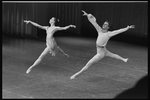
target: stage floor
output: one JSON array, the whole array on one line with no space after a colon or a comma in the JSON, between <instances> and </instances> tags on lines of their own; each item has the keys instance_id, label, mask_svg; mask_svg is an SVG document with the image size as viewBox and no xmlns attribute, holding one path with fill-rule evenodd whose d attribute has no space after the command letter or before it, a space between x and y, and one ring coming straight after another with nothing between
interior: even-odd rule
<instances>
[{"instance_id":1,"label":"stage floor","mask_svg":"<svg viewBox=\"0 0 150 100\"><path fill-rule=\"evenodd\" d=\"M139 80L144 76L148 74L148 51L147 47L144 47L123 42L118 42L110 40L108 43L107 48L108 50L121 56L125 58L129 58L128 62L126 63L120 60L112 58L106 57L97 63L92 66L78 77L74 80L70 80L70 76L80 70L88 61L90 59L96 54L96 50L95 43L96 39L83 38L73 37L56 37L57 44L71 57L67 58L60 52L54 57L48 54L38 66L34 67L30 73L28 74L25 73L27 69L31 66L45 48L46 46L44 41L33 40L27 39L22 39L3 37L2 48L2 91L2 98L97 98L101 99L108 98L114 98L118 94L129 88L133 87L137 82Z\"/></svg>"}]
</instances>

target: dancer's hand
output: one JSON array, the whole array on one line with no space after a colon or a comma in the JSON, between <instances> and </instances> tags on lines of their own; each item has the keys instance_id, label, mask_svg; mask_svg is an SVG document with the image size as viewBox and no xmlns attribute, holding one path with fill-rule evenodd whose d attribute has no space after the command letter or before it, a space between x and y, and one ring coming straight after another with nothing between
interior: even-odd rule
<instances>
[{"instance_id":1,"label":"dancer's hand","mask_svg":"<svg viewBox=\"0 0 150 100\"><path fill-rule=\"evenodd\" d=\"M86 16L90 18L94 18L95 17L91 14L90 13L88 14L84 11L82 9L83 14L84 12L83 16Z\"/></svg>"},{"instance_id":2,"label":"dancer's hand","mask_svg":"<svg viewBox=\"0 0 150 100\"><path fill-rule=\"evenodd\" d=\"M83 16L89 15L83 10L81 11L84 13Z\"/></svg>"},{"instance_id":3,"label":"dancer's hand","mask_svg":"<svg viewBox=\"0 0 150 100\"><path fill-rule=\"evenodd\" d=\"M135 25L129 25L131 26L128 25L129 30L131 28L135 28Z\"/></svg>"},{"instance_id":4,"label":"dancer's hand","mask_svg":"<svg viewBox=\"0 0 150 100\"><path fill-rule=\"evenodd\" d=\"M76 28L76 26L74 25L70 25L70 27Z\"/></svg>"},{"instance_id":5,"label":"dancer's hand","mask_svg":"<svg viewBox=\"0 0 150 100\"><path fill-rule=\"evenodd\" d=\"M25 20L23 21L27 24L32 21L28 20Z\"/></svg>"}]
</instances>

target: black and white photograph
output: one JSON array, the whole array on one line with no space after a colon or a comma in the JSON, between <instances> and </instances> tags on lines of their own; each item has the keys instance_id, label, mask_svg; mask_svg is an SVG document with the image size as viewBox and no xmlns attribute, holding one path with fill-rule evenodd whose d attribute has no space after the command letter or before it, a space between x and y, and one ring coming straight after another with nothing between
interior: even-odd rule
<instances>
[{"instance_id":1,"label":"black and white photograph","mask_svg":"<svg viewBox=\"0 0 150 100\"><path fill-rule=\"evenodd\" d=\"M148 1L2 1L2 99L148 99Z\"/></svg>"}]
</instances>

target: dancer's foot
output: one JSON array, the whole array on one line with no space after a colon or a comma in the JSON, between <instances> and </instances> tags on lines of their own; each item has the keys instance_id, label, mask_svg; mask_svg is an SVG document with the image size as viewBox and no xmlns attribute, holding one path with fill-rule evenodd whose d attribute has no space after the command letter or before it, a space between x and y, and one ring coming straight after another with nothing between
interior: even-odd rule
<instances>
[{"instance_id":1,"label":"dancer's foot","mask_svg":"<svg viewBox=\"0 0 150 100\"><path fill-rule=\"evenodd\" d=\"M31 70L31 68L27 68L29 69L25 72L28 74Z\"/></svg>"},{"instance_id":2,"label":"dancer's foot","mask_svg":"<svg viewBox=\"0 0 150 100\"><path fill-rule=\"evenodd\" d=\"M128 60L128 58L124 59L124 62L127 62Z\"/></svg>"},{"instance_id":3,"label":"dancer's foot","mask_svg":"<svg viewBox=\"0 0 150 100\"><path fill-rule=\"evenodd\" d=\"M64 55L67 57L69 57L69 55L67 54Z\"/></svg>"},{"instance_id":4,"label":"dancer's foot","mask_svg":"<svg viewBox=\"0 0 150 100\"><path fill-rule=\"evenodd\" d=\"M78 74L75 74L71 76L70 79L75 79L76 78Z\"/></svg>"}]
</instances>

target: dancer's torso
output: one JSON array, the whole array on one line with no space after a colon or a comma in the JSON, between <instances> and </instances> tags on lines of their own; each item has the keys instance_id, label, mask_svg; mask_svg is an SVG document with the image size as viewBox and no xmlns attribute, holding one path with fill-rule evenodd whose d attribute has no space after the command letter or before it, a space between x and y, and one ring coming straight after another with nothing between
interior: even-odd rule
<instances>
[{"instance_id":1,"label":"dancer's torso","mask_svg":"<svg viewBox=\"0 0 150 100\"><path fill-rule=\"evenodd\" d=\"M48 46L53 46L57 43L56 42L54 38L53 35L57 30L57 28L55 27L47 27L46 32L47 33L46 40Z\"/></svg>"},{"instance_id":2,"label":"dancer's torso","mask_svg":"<svg viewBox=\"0 0 150 100\"><path fill-rule=\"evenodd\" d=\"M96 41L97 53L100 54L104 54L104 56L107 52L106 46L108 41L110 38L109 34L111 34L109 32L105 33L101 33L103 32L99 33Z\"/></svg>"},{"instance_id":3,"label":"dancer's torso","mask_svg":"<svg viewBox=\"0 0 150 100\"><path fill-rule=\"evenodd\" d=\"M96 42L96 45L100 47L104 47L103 46L105 47L109 39L110 39L109 32L105 33L99 32Z\"/></svg>"}]
</instances>

